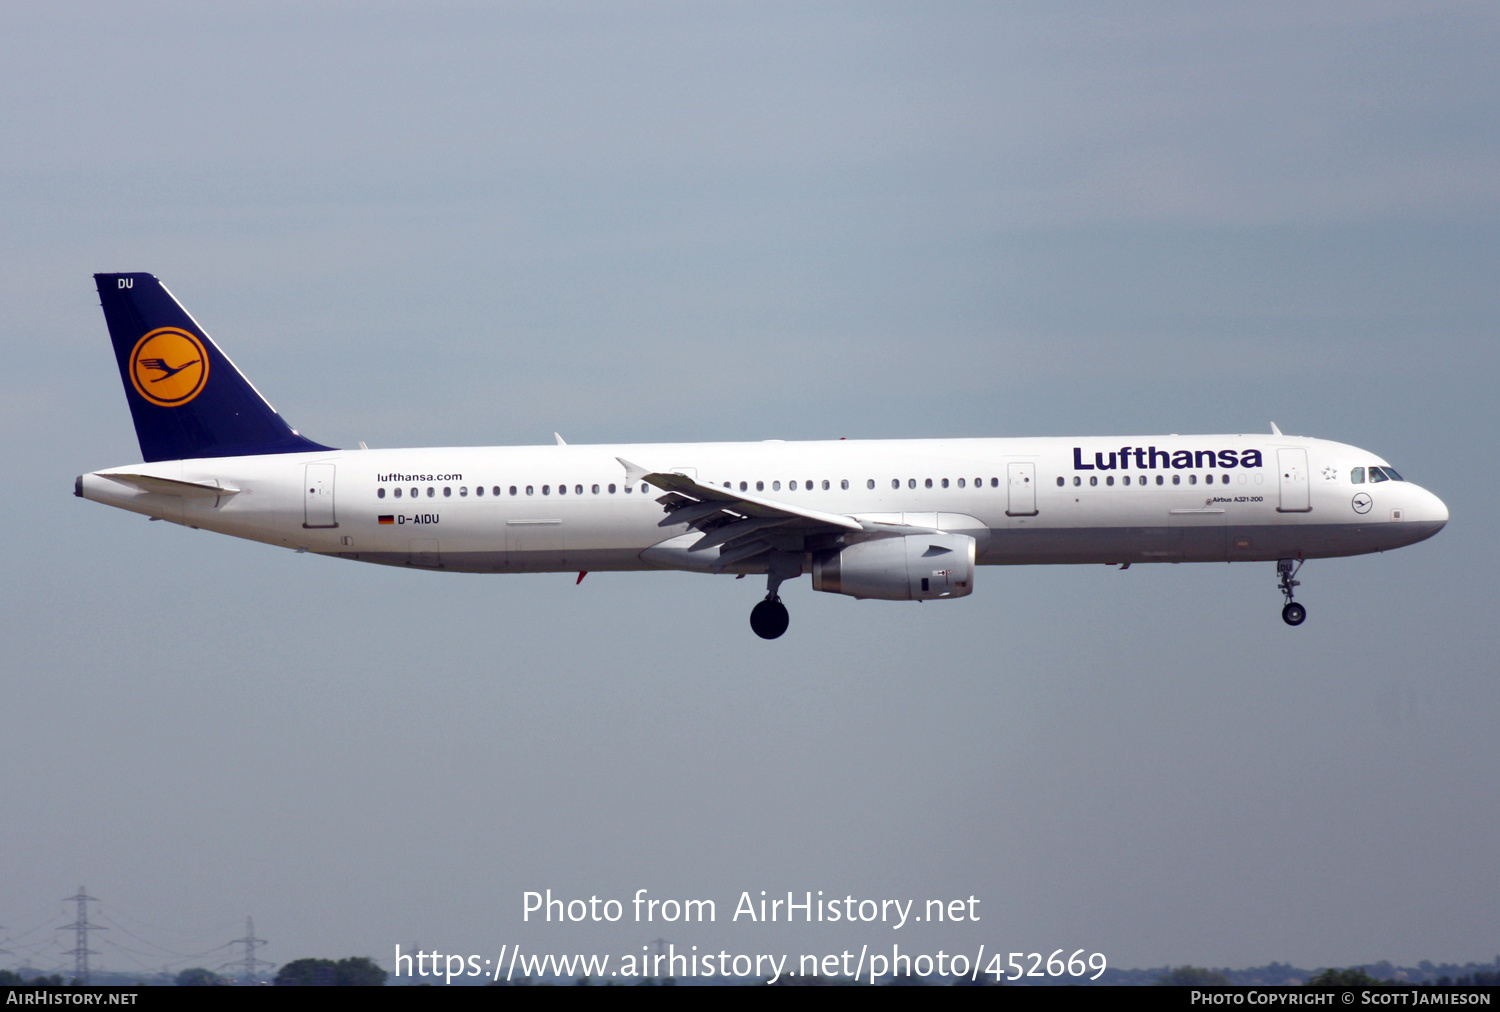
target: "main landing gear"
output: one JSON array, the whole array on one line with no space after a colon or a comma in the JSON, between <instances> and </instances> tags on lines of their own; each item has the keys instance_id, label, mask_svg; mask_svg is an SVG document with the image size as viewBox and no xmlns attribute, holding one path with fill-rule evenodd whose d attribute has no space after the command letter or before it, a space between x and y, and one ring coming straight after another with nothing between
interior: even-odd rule
<instances>
[{"instance_id":1,"label":"main landing gear","mask_svg":"<svg viewBox=\"0 0 1500 1012\"><path fill-rule=\"evenodd\" d=\"M778 596L770 595L757 604L751 612L750 623L754 633L764 639L774 639L780 637L789 627L789 612Z\"/></svg>"},{"instance_id":2,"label":"main landing gear","mask_svg":"<svg viewBox=\"0 0 1500 1012\"><path fill-rule=\"evenodd\" d=\"M1287 601L1282 611L1283 622L1291 626L1298 626L1304 622L1306 617L1306 607L1293 601L1293 589L1301 584L1295 577L1302 564L1302 560L1282 559L1277 562L1277 569L1279 581L1278 586Z\"/></svg>"},{"instance_id":3,"label":"main landing gear","mask_svg":"<svg viewBox=\"0 0 1500 1012\"><path fill-rule=\"evenodd\" d=\"M790 571L787 567L776 564L781 561L774 556L767 575L767 593L765 598L753 608L750 618L750 624L755 634L763 639L776 639L785 633L789 625L789 614L777 592L781 583L789 576L800 575L800 561L795 572Z\"/></svg>"}]
</instances>

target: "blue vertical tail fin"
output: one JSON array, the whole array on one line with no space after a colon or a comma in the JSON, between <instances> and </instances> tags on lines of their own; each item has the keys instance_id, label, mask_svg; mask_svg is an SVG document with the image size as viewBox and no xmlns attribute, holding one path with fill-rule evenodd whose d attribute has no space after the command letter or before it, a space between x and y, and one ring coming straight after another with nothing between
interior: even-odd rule
<instances>
[{"instance_id":1,"label":"blue vertical tail fin","mask_svg":"<svg viewBox=\"0 0 1500 1012\"><path fill-rule=\"evenodd\" d=\"M144 460L148 461L330 450L302 436L281 418L159 281L148 273L95 274L96 283Z\"/></svg>"}]
</instances>

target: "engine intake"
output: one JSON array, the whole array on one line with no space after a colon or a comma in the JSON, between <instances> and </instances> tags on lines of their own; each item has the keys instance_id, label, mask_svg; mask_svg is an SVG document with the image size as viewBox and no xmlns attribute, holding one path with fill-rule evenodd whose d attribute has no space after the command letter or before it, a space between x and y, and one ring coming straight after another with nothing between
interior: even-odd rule
<instances>
[{"instance_id":1,"label":"engine intake","mask_svg":"<svg viewBox=\"0 0 1500 1012\"><path fill-rule=\"evenodd\" d=\"M859 599L914 600L942 599L966 596L972 592L976 553L976 539L966 535L940 533L891 537L859 542L814 559L812 582L815 591L845 594Z\"/></svg>"}]
</instances>

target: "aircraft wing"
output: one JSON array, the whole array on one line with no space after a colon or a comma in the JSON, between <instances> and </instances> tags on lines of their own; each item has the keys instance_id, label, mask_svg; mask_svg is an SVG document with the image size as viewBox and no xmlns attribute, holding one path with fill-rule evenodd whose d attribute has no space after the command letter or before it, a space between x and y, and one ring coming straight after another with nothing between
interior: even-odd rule
<instances>
[{"instance_id":1,"label":"aircraft wing","mask_svg":"<svg viewBox=\"0 0 1500 1012\"><path fill-rule=\"evenodd\" d=\"M667 527L685 523L704 535L688 548L694 552L719 547L715 570L769 551L788 535L799 538L867 531L869 526L847 516L813 510L727 488L703 484L681 473L652 471L621 458L616 458L626 471L628 481L648 483L666 493L657 500L668 514L658 525Z\"/></svg>"}]
</instances>

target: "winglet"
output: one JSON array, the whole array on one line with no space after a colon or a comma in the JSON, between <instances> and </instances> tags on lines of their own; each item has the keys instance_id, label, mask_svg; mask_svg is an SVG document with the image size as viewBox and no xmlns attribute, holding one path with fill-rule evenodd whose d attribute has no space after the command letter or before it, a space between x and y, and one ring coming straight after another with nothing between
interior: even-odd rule
<instances>
[{"instance_id":1,"label":"winglet","mask_svg":"<svg viewBox=\"0 0 1500 1012\"><path fill-rule=\"evenodd\" d=\"M1271 426L1272 434L1278 436L1282 436L1283 434L1277 425L1273 420Z\"/></svg>"},{"instance_id":2,"label":"winglet","mask_svg":"<svg viewBox=\"0 0 1500 1012\"><path fill-rule=\"evenodd\" d=\"M626 472L627 480L628 485L643 481L645 477L653 472L637 464L635 464L621 457L616 457L617 461L623 466Z\"/></svg>"}]
</instances>

